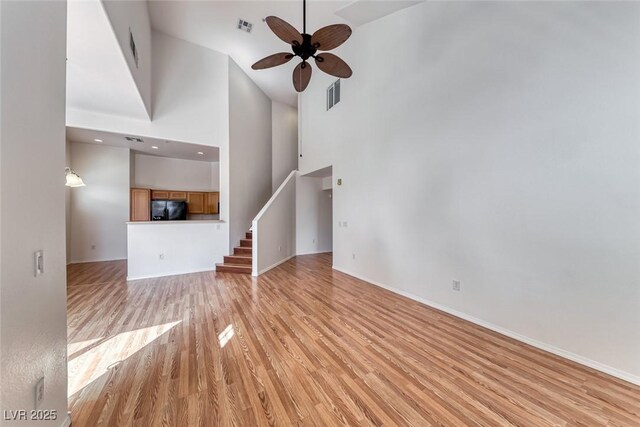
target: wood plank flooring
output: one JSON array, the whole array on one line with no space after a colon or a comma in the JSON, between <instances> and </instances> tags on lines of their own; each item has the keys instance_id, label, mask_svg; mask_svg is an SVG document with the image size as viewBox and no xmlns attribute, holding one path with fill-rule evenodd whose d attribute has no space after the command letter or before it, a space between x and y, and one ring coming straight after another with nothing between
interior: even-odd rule
<instances>
[{"instance_id":1,"label":"wood plank flooring","mask_svg":"<svg viewBox=\"0 0 640 427\"><path fill-rule=\"evenodd\" d=\"M332 270L330 254L296 257L257 279L244 275L211 272L125 282L126 262L93 263L69 266L68 282L69 392L73 426L374 426L640 426L640 388L552 355Z\"/></svg>"}]
</instances>

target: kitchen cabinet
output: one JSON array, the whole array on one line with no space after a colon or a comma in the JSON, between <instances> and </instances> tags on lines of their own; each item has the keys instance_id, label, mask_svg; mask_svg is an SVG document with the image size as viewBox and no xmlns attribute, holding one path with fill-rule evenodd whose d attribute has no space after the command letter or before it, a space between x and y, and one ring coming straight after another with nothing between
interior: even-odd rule
<instances>
[{"instance_id":1,"label":"kitchen cabinet","mask_svg":"<svg viewBox=\"0 0 640 427\"><path fill-rule=\"evenodd\" d=\"M205 214L219 214L218 208L219 202L219 192L207 192L205 198Z\"/></svg>"},{"instance_id":2,"label":"kitchen cabinet","mask_svg":"<svg viewBox=\"0 0 640 427\"><path fill-rule=\"evenodd\" d=\"M177 200L182 201L187 200L187 192L185 191L169 191L168 198L170 200Z\"/></svg>"},{"instance_id":3,"label":"kitchen cabinet","mask_svg":"<svg viewBox=\"0 0 640 427\"><path fill-rule=\"evenodd\" d=\"M150 190L148 189L132 188L130 196L130 221L150 221Z\"/></svg>"},{"instance_id":4,"label":"kitchen cabinet","mask_svg":"<svg viewBox=\"0 0 640 427\"><path fill-rule=\"evenodd\" d=\"M188 192L187 196L188 214L205 214L205 192Z\"/></svg>"},{"instance_id":5,"label":"kitchen cabinet","mask_svg":"<svg viewBox=\"0 0 640 427\"><path fill-rule=\"evenodd\" d=\"M154 200L165 200L169 199L169 196L170 192L165 190L151 190L151 199Z\"/></svg>"}]
</instances>

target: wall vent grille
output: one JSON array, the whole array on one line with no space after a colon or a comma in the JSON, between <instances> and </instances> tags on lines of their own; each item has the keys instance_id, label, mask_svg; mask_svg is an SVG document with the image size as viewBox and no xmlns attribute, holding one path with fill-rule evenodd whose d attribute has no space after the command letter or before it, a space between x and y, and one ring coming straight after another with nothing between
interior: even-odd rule
<instances>
[{"instance_id":1,"label":"wall vent grille","mask_svg":"<svg viewBox=\"0 0 640 427\"><path fill-rule=\"evenodd\" d=\"M125 139L132 142L140 142L140 143L144 142L142 138L129 136L126 136Z\"/></svg>"},{"instance_id":2,"label":"wall vent grille","mask_svg":"<svg viewBox=\"0 0 640 427\"><path fill-rule=\"evenodd\" d=\"M328 87L327 92L327 100L326 109L328 110L334 107L340 100L340 79L339 79L333 83Z\"/></svg>"},{"instance_id":3,"label":"wall vent grille","mask_svg":"<svg viewBox=\"0 0 640 427\"><path fill-rule=\"evenodd\" d=\"M237 28L242 31L249 33L251 33L252 29L252 24L242 19L239 19L238 22Z\"/></svg>"}]
</instances>

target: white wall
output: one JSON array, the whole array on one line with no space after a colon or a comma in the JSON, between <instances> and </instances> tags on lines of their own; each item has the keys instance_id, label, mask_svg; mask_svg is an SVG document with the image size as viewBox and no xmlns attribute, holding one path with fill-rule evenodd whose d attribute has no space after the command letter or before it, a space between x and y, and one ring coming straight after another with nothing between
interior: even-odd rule
<instances>
[{"instance_id":1,"label":"white wall","mask_svg":"<svg viewBox=\"0 0 640 427\"><path fill-rule=\"evenodd\" d=\"M41 408L58 411L58 419L54 421L40 421L34 424L42 426L60 426L65 422L67 407L65 227L65 195L64 178L65 144L65 62L66 2L12 2L2 1L0 6L0 203L2 210L0 221L0 396L3 410L34 410L34 390L39 377L45 376L45 396ZM34 251L44 250L44 274L34 278ZM3 426L34 425L24 421L2 421Z\"/></svg>"},{"instance_id":2,"label":"white wall","mask_svg":"<svg viewBox=\"0 0 640 427\"><path fill-rule=\"evenodd\" d=\"M147 223L131 223L127 224L128 232L128 280L144 278L215 270L215 264L223 262L223 256L228 253L228 224L223 222L203 221L181 221L177 222Z\"/></svg>"},{"instance_id":3,"label":"white wall","mask_svg":"<svg viewBox=\"0 0 640 427\"><path fill-rule=\"evenodd\" d=\"M86 186L71 189L70 229L71 263L123 259L127 258L126 223L129 219L130 185L129 165L130 153L129 149L92 144L71 143L71 166L82 178Z\"/></svg>"},{"instance_id":4,"label":"white wall","mask_svg":"<svg viewBox=\"0 0 640 427\"><path fill-rule=\"evenodd\" d=\"M350 40L336 52L354 69L354 77L342 81L342 101L326 113L325 89L333 79L316 72L301 102L303 150L301 173L333 164L333 178L343 178L343 185L334 187L334 224L347 220L347 227L334 227L334 263L335 267L434 304L576 360L640 383L640 199L640 125L640 73L640 3L584 2L426 2L358 28ZM451 291L453 279L461 280L461 292Z\"/></svg>"},{"instance_id":5,"label":"white wall","mask_svg":"<svg viewBox=\"0 0 640 427\"><path fill-rule=\"evenodd\" d=\"M252 275L257 276L293 257L296 253L296 182L298 175L297 171L292 171L275 192L253 221Z\"/></svg>"},{"instance_id":6,"label":"white wall","mask_svg":"<svg viewBox=\"0 0 640 427\"><path fill-rule=\"evenodd\" d=\"M71 188L66 186L65 187L65 215L66 237L66 262L69 263L71 258ZM71 144L69 141L65 141L65 167L70 167L71 163Z\"/></svg>"},{"instance_id":7,"label":"white wall","mask_svg":"<svg viewBox=\"0 0 640 427\"><path fill-rule=\"evenodd\" d=\"M332 251L332 199L330 190L323 190L323 177L310 177L298 176L296 186L296 254L299 255Z\"/></svg>"},{"instance_id":8,"label":"white wall","mask_svg":"<svg viewBox=\"0 0 640 427\"><path fill-rule=\"evenodd\" d=\"M151 77L151 29L147 1L126 1L100 0L103 6L119 45L135 83L137 89L150 117L152 108ZM132 32L138 55L138 61L136 65L130 46L130 30Z\"/></svg>"},{"instance_id":9,"label":"white wall","mask_svg":"<svg viewBox=\"0 0 640 427\"><path fill-rule=\"evenodd\" d=\"M219 163L178 159L147 155L135 154L134 159L134 186L144 188L195 191L219 191Z\"/></svg>"},{"instance_id":10,"label":"white wall","mask_svg":"<svg viewBox=\"0 0 640 427\"><path fill-rule=\"evenodd\" d=\"M276 190L292 170L297 170L298 166L298 120L297 109L285 104L274 101L272 101L272 192Z\"/></svg>"},{"instance_id":11,"label":"white wall","mask_svg":"<svg viewBox=\"0 0 640 427\"><path fill-rule=\"evenodd\" d=\"M229 117L230 153L229 157L230 233L230 247L237 246L250 227L253 219L270 197L272 193L271 183L272 179L271 114L271 101L245 73L229 58ZM224 166L223 160L220 166Z\"/></svg>"}]
</instances>

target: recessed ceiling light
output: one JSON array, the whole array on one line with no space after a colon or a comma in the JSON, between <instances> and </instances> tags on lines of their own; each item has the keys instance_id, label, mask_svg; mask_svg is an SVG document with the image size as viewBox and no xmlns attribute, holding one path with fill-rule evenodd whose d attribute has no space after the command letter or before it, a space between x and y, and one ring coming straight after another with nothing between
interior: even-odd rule
<instances>
[{"instance_id":1,"label":"recessed ceiling light","mask_svg":"<svg viewBox=\"0 0 640 427\"><path fill-rule=\"evenodd\" d=\"M159 146L151 146L152 149L156 149L157 151L158 147Z\"/></svg>"},{"instance_id":2,"label":"recessed ceiling light","mask_svg":"<svg viewBox=\"0 0 640 427\"><path fill-rule=\"evenodd\" d=\"M200 151L198 152L197 153L197 154L202 155L204 155L204 153Z\"/></svg>"},{"instance_id":3,"label":"recessed ceiling light","mask_svg":"<svg viewBox=\"0 0 640 427\"><path fill-rule=\"evenodd\" d=\"M94 139L94 141L100 143L104 141L101 139L96 139L98 138Z\"/></svg>"}]
</instances>

